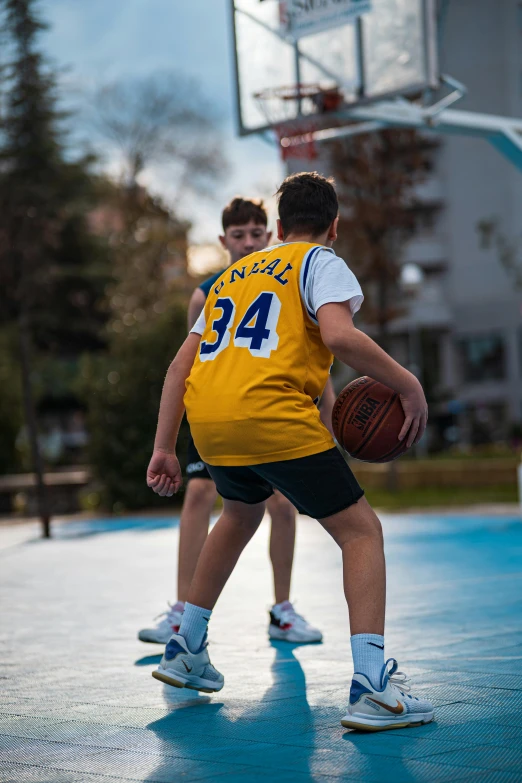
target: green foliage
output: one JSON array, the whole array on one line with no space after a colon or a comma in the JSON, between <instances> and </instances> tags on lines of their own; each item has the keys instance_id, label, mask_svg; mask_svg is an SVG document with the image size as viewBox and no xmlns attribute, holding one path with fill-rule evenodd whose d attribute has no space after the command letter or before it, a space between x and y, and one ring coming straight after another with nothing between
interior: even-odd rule
<instances>
[{"instance_id":1,"label":"green foliage","mask_svg":"<svg viewBox=\"0 0 522 783\"><path fill-rule=\"evenodd\" d=\"M87 424L90 437L89 458L98 485L84 501L88 504L94 503L96 492L103 507L116 511L156 505L165 508L166 499L158 498L145 484L145 473L152 451L162 387L168 366L186 336L186 304L192 285L187 276L185 260L188 224L180 220L158 200L140 187L124 188L115 186L106 190L105 215L111 227L113 281L106 288L105 306L108 316L106 333L108 353L98 356L84 357L79 390L88 410ZM185 452L180 442L180 455Z\"/></svg>"},{"instance_id":2,"label":"green foliage","mask_svg":"<svg viewBox=\"0 0 522 783\"><path fill-rule=\"evenodd\" d=\"M100 489L101 505L112 511L156 506L165 508L167 501L151 492L145 482L146 469L152 453L160 398L167 368L186 335L186 310L174 301L165 312L141 325L138 330L130 326L112 339L109 354L102 356L86 356L82 362L80 392L88 407L88 427L90 434L90 461ZM185 451L182 436L180 444L180 455Z\"/></svg>"},{"instance_id":3,"label":"green foliage","mask_svg":"<svg viewBox=\"0 0 522 783\"><path fill-rule=\"evenodd\" d=\"M100 344L99 335L104 320L96 317L95 305L105 285L106 272L101 274L86 273L95 255L95 240L90 236L86 216L91 204L94 189L88 159L72 160L67 145L63 113L58 108L57 77L39 49L39 36L46 26L40 18L38 0L0 0L0 26L2 38L2 62L0 96L0 325L18 332L17 346L24 389L24 416L31 458L29 464L38 477L38 511L43 523L45 537L49 535L50 509L43 486L43 461L39 446L32 356L41 348L60 356ZM3 460L11 463L13 436L21 424L14 412L10 421L9 411L16 407L11 388L2 407L7 406L5 431L0 432L0 440L6 442Z\"/></svg>"},{"instance_id":4,"label":"green foliage","mask_svg":"<svg viewBox=\"0 0 522 783\"><path fill-rule=\"evenodd\" d=\"M2 85L2 114L0 128L0 321L7 323L19 322L23 317L33 343L38 347L71 353L100 345L99 334L104 321L95 306L108 280L108 264L104 244L90 232L86 216L96 197L97 184L90 171L92 160L85 158L73 161L67 150L66 117L58 108L57 77L38 48L38 36L47 27L39 16L38 4L33 0L0 0L0 24L8 43Z\"/></svg>"},{"instance_id":5,"label":"green foliage","mask_svg":"<svg viewBox=\"0 0 522 783\"><path fill-rule=\"evenodd\" d=\"M511 484L496 486L470 487L433 487L425 486L415 489L405 489L394 492L377 489L367 489L365 494L370 504L378 510L397 511L412 509L463 506L470 506L495 503L516 503L518 499L518 492L515 482Z\"/></svg>"},{"instance_id":6,"label":"green foliage","mask_svg":"<svg viewBox=\"0 0 522 783\"><path fill-rule=\"evenodd\" d=\"M20 467L19 458L16 447L16 439L22 423L22 398L20 376L20 368L16 360L11 335L4 330L0 335L0 470L0 474L17 472Z\"/></svg>"}]
</instances>

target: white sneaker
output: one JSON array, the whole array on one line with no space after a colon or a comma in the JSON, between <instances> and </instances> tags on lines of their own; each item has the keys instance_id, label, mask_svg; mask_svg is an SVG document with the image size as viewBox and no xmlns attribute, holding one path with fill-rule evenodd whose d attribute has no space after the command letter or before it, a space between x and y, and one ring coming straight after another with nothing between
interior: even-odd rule
<instances>
[{"instance_id":1,"label":"white sneaker","mask_svg":"<svg viewBox=\"0 0 522 783\"><path fill-rule=\"evenodd\" d=\"M195 653L191 653L188 648L184 637L178 634L173 634L167 645L161 662L157 670L152 672L153 677L172 686L180 688L187 688L208 693L219 691L224 687L224 677L211 664L207 648L208 644L205 640L200 649Z\"/></svg>"},{"instance_id":2,"label":"white sneaker","mask_svg":"<svg viewBox=\"0 0 522 783\"><path fill-rule=\"evenodd\" d=\"M166 645L173 633L178 633L184 608L184 602L177 602L155 618L155 620L162 618L155 627L142 629L138 633L138 639L144 642L162 644Z\"/></svg>"},{"instance_id":3,"label":"white sneaker","mask_svg":"<svg viewBox=\"0 0 522 783\"><path fill-rule=\"evenodd\" d=\"M432 704L428 701L411 696L408 692L410 688L406 674L397 671L397 660L389 659L383 667L381 678L381 688L376 690L364 674L355 673L351 685L348 712L340 722L346 728L370 731L377 731L426 724L433 720L434 713Z\"/></svg>"},{"instance_id":4,"label":"white sneaker","mask_svg":"<svg viewBox=\"0 0 522 783\"><path fill-rule=\"evenodd\" d=\"M310 625L305 618L296 612L293 606L288 600L278 605L275 605L270 611L270 622L268 632L270 638L276 640L282 640L294 643L314 643L321 642L323 637L320 630Z\"/></svg>"}]
</instances>

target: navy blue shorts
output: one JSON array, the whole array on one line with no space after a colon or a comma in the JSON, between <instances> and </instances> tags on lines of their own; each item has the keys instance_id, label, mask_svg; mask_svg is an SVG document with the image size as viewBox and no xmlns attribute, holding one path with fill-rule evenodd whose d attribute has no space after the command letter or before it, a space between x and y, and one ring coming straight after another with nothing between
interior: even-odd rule
<instances>
[{"instance_id":1,"label":"navy blue shorts","mask_svg":"<svg viewBox=\"0 0 522 783\"><path fill-rule=\"evenodd\" d=\"M273 494L273 488L277 489L290 500L299 512L317 519L321 519L335 514L356 503L364 493L339 450L335 448L306 457L251 466L217 466L207 465L208 472L215 483L219 494L224 498L254 504L264 501Z\"/></svg>"},{"instance_id":2,"label":"navy blue shorts","mask_svg":"<svg viewBox=\"0 0 522 783\"><path fill-rule=\"evenodd\" d=\"M187 456L186 477L187 481L193 478L200 478L212 480L212 478L207 470L207 466L203 461L196 448L192 436L190 437L187 449Z\"/></svg>"}]
</instances>

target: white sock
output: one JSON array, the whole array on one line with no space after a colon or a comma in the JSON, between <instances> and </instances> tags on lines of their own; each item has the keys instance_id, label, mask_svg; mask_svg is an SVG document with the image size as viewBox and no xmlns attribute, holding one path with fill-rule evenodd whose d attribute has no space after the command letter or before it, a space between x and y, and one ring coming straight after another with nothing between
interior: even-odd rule
<instances>
[{"instance_id":1,"label":"white sock","mask_svg":"<svg viewBox=\"0 0 522 783\"><path fill-rule=\"evenodd\" d=\"M274 604L271 611L275 611L274 610L278 613L287 609L293 609L293 605L292 604L289 600L286 600L278 604Z\"/></svg>"},{"instance_id":2,"label":"white sock","mask_svg":"<svg viewBox=\"0 0 522 783\"><path fill-rule=\"evenodd\" d=\"M198 652L201 647L207 631L208 623L213 611L186 602L184 612L182 618L179 632L185 639L188 649L194 653Z\"/></svg>"},{"instance_id":3,"label":"white sock","mask_svg":"<svg viewBox=\"0 0 522 783\"><path fill-rule=\"evenodd\" d=\"M367 677L375 688L379 689L381 686L381 675L384 664L384 636L376 634L357 634L351 637L351 643L354 668L354 672L362 673Z\"/></svg>"}]
</instances>

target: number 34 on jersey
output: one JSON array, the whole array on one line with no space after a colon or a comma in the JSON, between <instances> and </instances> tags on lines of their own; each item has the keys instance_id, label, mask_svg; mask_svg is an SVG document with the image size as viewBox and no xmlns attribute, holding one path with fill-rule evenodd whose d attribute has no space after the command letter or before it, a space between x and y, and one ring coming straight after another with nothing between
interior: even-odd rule
<instances>
[{"instance_id":1,"label":"number 34 on jersey","mask_svg":"<svg viewBox=\"0 0 522 783\"><path fill-rule=\"evenodd\" d=\"M249 305L232 335L232 329L236 314L236 305L231 297L221 297L216 300L212 315L217 311L221 311L220 315L212 320L211 329L216 335L216 339L212 342L205 340L200 342L200 358L201 362L214 360L220 353L231 345L236 348L246 349L255 357L270 358L271 352L277 349L279 340L277 332L277 325L281 308L281 302L275 293L266 291L259 294L253 302Z\"/></svg>"}]
</instances>

